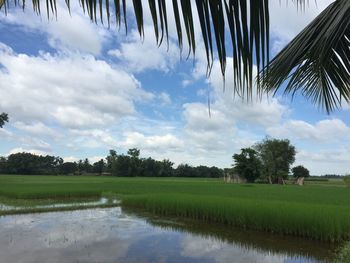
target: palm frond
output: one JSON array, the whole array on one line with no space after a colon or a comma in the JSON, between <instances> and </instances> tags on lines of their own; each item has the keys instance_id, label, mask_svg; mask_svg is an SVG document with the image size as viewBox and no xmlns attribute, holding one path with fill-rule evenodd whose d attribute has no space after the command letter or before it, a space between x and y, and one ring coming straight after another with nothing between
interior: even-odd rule
<instances>
[{"instance_id":1,"label":"palm frond","mask_svg":"<svg viewBox=\"0 0 350 263\"><path fill-rule=\"evenodd\" d=\"M328 113L333 110L341 106L342 99L350 103L350 5L350 1L346 0L339 0L334 2L329 6L298 35L278 54L260 74L259 79L263 83L262 90L267 92L272 91L276 92L286 80L287 84L284 93L294 95L298 92L310 99L311 101L325 109Z\"/></svg>"},{"instance_id":2,"label":"palm frond","mask_svg":"<svg viewBox=\"0 0 350 263\"><path fill-rule=\"evenodd\" d=\"M190 0L173 0L173 9L179 47L182 51L184 37L188 43L189 53L195 55L196 49L196 43L194 23L194 12L193 6L196 7L205 48L207 56L208 70L209 75L213 61L214 43L216 46L217 53L221 66L221 70L224 77L226 68L226 59L227 49L225 35L225 28L228 26L230 30L233 55L235 59L234 68L234 77L237 89L240 94L246 93L245 90L251 90L253 78L253 61L257 60L259 65L266 65L268 61L268 41L269 25L268 0L196 0L195 2ZM144 31L143 4L142 0L124 1L115 0L111 4L109 0L79 0L82 8L94 22L107 20L109 25L110 17L110 6L114 7L116 23L120 25L122 17L124 19L124 23L127 29L126 10L126 5L132 3L137 26L140 36L143 37ZM168 27L167 6L165 0L149 0L148 5L152 18L156 40L160 46L164 38L168 41ZM56 15L57 11L56 4L56 0L45 0L47 16ZM0 0L0 9L3 5L6 13L11 3L24 7L25 0ZM34 11L41 14L41 3L44 1L36 0L32 0ZM70 9L70 1L66 0L67 7ZM295 0L298 2L304 2L304 0ZM227 17L227 24L225 20L225 14Z\"/></svg>"},{"instance_id":3,"label":"palm frond","mask_svg":"<svg viewBox=\"0 0 350 263\"><path fill-rule=\"evenodd\" d=\"M251 96L254 77L253 72L253 65L257 65L259 71L267 66L269 59L269 0L173 0L172 4L179 48L183 50L183 40L188 41L189 53L195 55L197 41L195 35L194 15L196 9L206 53L207 63L207 74L209 75L213 62L215 49L221 65L221 71L224 78L226 69L227 44L232 49L235 90L241 96ZM112 7L116 22L120 27L122 19L127 32L126 5L133 5L134 15L136 19L137 28L141 37L144 37L144 9L147 5L141 0L128 1L124 0L79 0L80 5L89 18L96 23L100 20L103 24L105 19L110 24ZM167 14L169 8L164 0L147 0L153 22L155 37L158 44L162 44L164 39L169 40L168 26L169 22ZM32 0L34 12L41 14L41 4L45 5L47 16L57 15L56 0ZM0 9L3 8L7 13L10 5L17 5L25 7L25 0L0 0ZM292 0L299 7L304 6L308 0ZM70 0L65 0L66 6L70 11ZM228 43L225 34L228 27L229 31Z\"/></svg>"}]
</instances>

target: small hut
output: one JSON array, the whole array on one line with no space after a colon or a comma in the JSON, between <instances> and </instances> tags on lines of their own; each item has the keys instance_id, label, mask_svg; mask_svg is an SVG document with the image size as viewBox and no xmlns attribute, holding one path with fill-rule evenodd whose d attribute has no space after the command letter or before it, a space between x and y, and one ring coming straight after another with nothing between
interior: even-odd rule
<instances>
[{"instance_id":1,"label":"small hut","mask_svg":"<svg viewBox=\"0 0 350 263\"><path fill-rule=\"evenodd\" d=\"M304 184L305 177L298 177L295 183L296 185L303 186Z\"/></svg>"},{"instance_id":2,"label":"small hut","mask_svg":"<svg viewBox=\"0 0 350 263\"><path fill-rule=\"evenodd\" d=\"M236 183L234 184L246 183L247 181L246 179L242 177L237 174L228 172L227 171L224 175L224 182L229 183Z\"/></svg>"}]
</instances>

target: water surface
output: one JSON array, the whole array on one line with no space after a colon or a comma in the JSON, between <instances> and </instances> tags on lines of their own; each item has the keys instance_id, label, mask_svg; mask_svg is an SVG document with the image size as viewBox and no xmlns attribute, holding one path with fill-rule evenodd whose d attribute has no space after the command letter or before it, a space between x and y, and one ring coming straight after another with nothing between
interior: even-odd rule
<instances>
[{"instance_id":1,"label":"water surface","mask_svg":"<svg viewBox=\"0 0 350 263\"><path fill-rule=\"evenodd\" d=\"M160 262L192 262L209 263L213 262L272 263L315 263L328 262L332 256L333 248L327 245L303 240L286 238L254 232L241 231L220 226L212 226L182 222L132 213L123 211L119 206L114 208L102 208L76 211L6 216L0 217L0 261L8 263L61 262Z\"/></svg>"}]
</instances>

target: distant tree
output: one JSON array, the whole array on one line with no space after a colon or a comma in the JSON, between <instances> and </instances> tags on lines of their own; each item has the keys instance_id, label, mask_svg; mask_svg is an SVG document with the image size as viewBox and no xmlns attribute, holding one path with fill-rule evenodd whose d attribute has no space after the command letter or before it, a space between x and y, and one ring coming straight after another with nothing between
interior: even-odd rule
<instances>
[{"instance_id":1,"label":"distant tree","mask_svg":"<svg viewBox=\"0 0 350 263\"><path fill-rule=\"evenodd\" d=\"M106 165L103 159L102 159L99 161L94 163L93 166L93 172L95 173L99 173L97 174L101 175L105 169Z\"/></svg>"},{"instance_id":2,"label":"distant tree","mask_svg":"<svg viewBox=\"0 0 350 263\"><path fill-rule=\"evenodd\" d=\"M81 175L83 173L84 169L84 165L82 160L79 160L77 164L77 174Z\"/></svg>"},{"instance_id":3,"label":"distant tree","mask_svg":"<svg viewBox=\"0 0 350 263\"><path fill-rule=\"evenodd\" d=\"M52 156L46 155L48 156L41 156L29 153L22 152L24 153L17 153L9 155L6 162L6 173L13 174L58 174L60 170L60 166L63 164L63 159L59 157Z\"/></svg>"},{"instance_id":4,"label":"distant tree","mask_svg":"<svg viewBox=\"0 0 350 263\"><path fill-rule=\"evenodd\" d=\"M133 149L129 149L127 153L130 158L129 163L129 176L140 176L141 174L141 162L142 162L139 157L140 157L140 150L136 148L131 148Z\"/></svg>"},{"instance_id":5,"label":"distant tree","mask_svg":"<svg viewBox=\"0 0 350 263\"><path fill-rule=\"evenodd\" d=\"M7 173L8 170L7 165L7 159L4 157L0 157L0 173L2 174Z\"/></svg>"},{"instance_id":6,"label":"distant tree","mask_svg":"<svg viewBox=\"0 0 350 263\"><path fill-rule=\"evenodd\" d=\"M131 160L130 156L120 155L118 155L116 161L115 160L112 164L112 168L111 172L113 176L119 176L123 177L136 176L132 174L131 161Z\"/></svg>"},{"instance_id":7,"label":"distant tree","mask_svg":"<svg viewBox=\"0 0 350 263\"><path fill-rule=\"evenodd\" d=\"M235 154L233 155L234 163L234 172L243 177L249 182L253 182L261 176L261 169L262 165L260 160L258 156L258 152L251 148L242 148L240 154Z\"/></svg>"},{"instance_id":8,"label":"distant tree","mask_svg":"<svg viewBox=\"0 0 350 263\"><path fill-rule=\"evenodd\" d=\"M82 170L86 173L90 173L92 171L92 167L90 163L88 158L85 158L83 163L83 167Z\"/></svg>"},{"instance_id":9,"label":"distant tree","mask_svg":"<svg viewBox=\"0 0 350 263\"><path fill-rule=\"evenodd\" d=\"M309 170L303 166L301 165L294 167L290 170L292 170L293 177L298 178L305 177L309 177L310 175Z\"/></svg>"},{"instance_id":10,"label":"distant tree","mask_svg":"<svg viewBox=\"0 0 350 263\"><path fill-rule=\"evenodd\" d=\"M149 158L143 159L141 163L141 176L149 177L156 176L161 176L159 175L160 167L159 162L150 157Z\"/></svg>"},{"instance_id":11,"label":"distant tree","mask_svg":"<svg viewBox=\"0 0 350 263\"><path fill-rule=\"evenodd\" d=\"M350 175L348 175L344 177L344 181L346 184L346 185L350 187Z\"/></svg>"},{"instance_id":12,"label":"distant tree","mask_svg":"<svg viewBox=\"0 0 350 263\"><path fill-rule=\"evenodd\" d=\"M129 149L127 153L129 156L133 158L138 159L140 155L140 150L136 148L132 148L130 149Z\"/></svg>"},{"instance_id":13,"label":"distant tree","mask_svg":"<svg viewBox=\"0 0 350 263\"><path fill-rule=\"evenodd\" d=\"M63 174L74 174L77 170L78 169L77 166L78 166L76 162L64 162L64 163L60 165L60 173Z\"/></svg>"},{"instance_id":14,"label":"distant tree","mask_svg":"<svg viewBox=\"0 0 350 263\"><path fill-rule=\"evenodd\" d=\"M5 123L9 121L8 114L4 113L1 113L0 116L0 128L2 128L5 124Z\"/></svg>"},{"instance_id":15,"label":"distant tree","mask_svg":"<svg viewBox=\"0 0 350 263\"><path fill-rule=\"evenodd\" d=\"M254 148L258 153L260 159L262 163L262 174L268 179L269 183L277 182L281 179L287 179L290 169L290 165L294 163L296 151L294 146L290 144L290 141L286 139L284 140L266 138L266 139L259 143L254 146Z\"/></svg>"},{"instance_id":16,"label":"distant tree","mask_svg":"<svg viewBox=\"0 0 350 263\"><path fill-rule=\"evenodd\" d=\"M217 167L214 166L209 168L210 170L210 177L213 178L220 178L224 176L224 172L223 169L221 169Z\"/></svg>"},{"instance_id":17,"label":"distant tree","mask_svg":"<svg viewBox=\"0 0 350 263\"><path fill-rule=\"evenodd\" d=\"M173 167L174 163L167 159L165 159L160 162L159 163L160 168L159 171L159 176L164 177L168 177L173 176Z\"/></svg>"},{"instance_id":18,"label":"distant tree","mask_svg":"<svg viewBox=\"0 0 350 263\"><path fill-rule=\"evenodd\" d=\"M106 158L107 162L107 170L108 172L112 172L112 167L114 162L115 163L117 159L117 152L115 150L111 149L109 152L109 154Z\"/></svg>"},{"instance_id":19,"label":"distant tree","mask_svg":"<svg viewBox=\"0 0 350 263\"><path fill-rule=\"evenodd\" d=\"M175 175L178 177L196 177L196 175L193 167L187 164L179 164L175 171Z\"/></svg>"}]
</instances>

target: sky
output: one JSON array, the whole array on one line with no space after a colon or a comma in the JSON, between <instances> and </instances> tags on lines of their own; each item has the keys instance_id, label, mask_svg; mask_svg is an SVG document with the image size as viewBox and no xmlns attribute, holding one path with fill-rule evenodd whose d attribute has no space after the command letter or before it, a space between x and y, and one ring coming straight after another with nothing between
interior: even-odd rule
<instances>
[{"instance_id":1,"label":"sky","mask_svg":"<svg viewBox=\"0 0 350 263\"><path fill-rule=\"evenodd\" d=\"M157 47L147 5L145 11L145 38L141 40L136 29L132 9L128 10L129 29L127 36L123 28L119 30L112 21L110 29L106 25L92 23L76 3L72 3L71 16L63 5L58 4L58 16L48 20L45 13L40 16L34 14L29 4L23 12L20 8L12 7L7 15L0 12L0 112L8 112L11 121L0 130L0 157L23 151L37 154L61 156L66 161L74 161L87 157L93 162L107 156L109 149L114 149L119 153L126 153L129 148L140 148L142 157L151 156L156 159L171 159L175 164L186 163L193 165L213 165L223 168L232 166L232 154L240 152L241 148L251 146L265 138L289 139L296 148L297 152L295 165L305 165L313 175L332 174L345 174L350 172L350 132L349 105L343 105L343 109L328 114L299 95L292 101L290 96L267 96L247 102L234 95L232 79L232 57L227 57L228 65L226 82L224 87L219 65L215 62L210 78L206 78L206 57L200 38L200 28L195 20L195 31L199 41L195 56L186 60L186 45L181 56L177 45L175 24L169 23L169 48L165 45ZM282 48L332 1L320 0L316 4L312 0L303 12L299 10L291 3L271 1L271 51L274 55ZM211 118L208 113L208 96L210 100ZM173 15L170 8L168 12L170 22Z\"/></svg>"}]
</instances>

